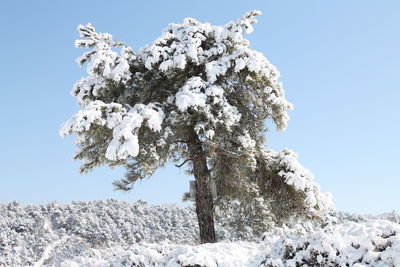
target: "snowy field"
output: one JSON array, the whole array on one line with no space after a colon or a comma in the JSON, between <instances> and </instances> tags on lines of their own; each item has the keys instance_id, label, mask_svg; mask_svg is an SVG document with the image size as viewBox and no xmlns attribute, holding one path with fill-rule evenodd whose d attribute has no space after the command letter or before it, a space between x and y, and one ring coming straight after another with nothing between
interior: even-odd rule
<instances>
[{"instance_id":1,"label":"snowy field","mask_svg":"<svg viewBox=\"0 0 400 267\"><path fill-rule=\"evenodd\" d=\"M217 233L220 243L200 245L197 242L197 223L194 210L190 207L166 206L150 206L142 202L128 203L115 200L108 201L76 202L71 204L23 205L14 202L0 205L0 266L166 266L383 266L400 266L400 216L394 212L377 216L363 216L337 213L332 223L321 229L307 223L290 228L276 228L260 237L254 237L247 240L239 240L232 230L217 224Z\"/></svg>"}]
</instances>

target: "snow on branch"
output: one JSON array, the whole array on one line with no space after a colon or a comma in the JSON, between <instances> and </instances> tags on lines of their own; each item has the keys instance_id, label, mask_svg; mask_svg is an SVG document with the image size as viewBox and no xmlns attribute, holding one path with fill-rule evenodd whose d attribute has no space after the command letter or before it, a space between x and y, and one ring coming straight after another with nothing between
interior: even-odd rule
<instances>
[{"instance_id":1,"label":"snow on branch","mask_svg":"<svg viewBox=\"0 0 400 267\"><path fill-rule=\"evenodd\" d=\"M125 159L129 156L135 157L139 152L139 144L137 135L137 131L144 125L154 131L160 131L164 116L162 109L155 103L151 103L147 105L139 104L129 109L117 103L106 104L100 101L91 102L85 109L79 111L60 128L60 136L65 136L74 133L78 134L89 130L92 125L104 126L113 131L113 137L111 141L108 145L105 157L110 160Z\"/></svg>"}]
</instances>

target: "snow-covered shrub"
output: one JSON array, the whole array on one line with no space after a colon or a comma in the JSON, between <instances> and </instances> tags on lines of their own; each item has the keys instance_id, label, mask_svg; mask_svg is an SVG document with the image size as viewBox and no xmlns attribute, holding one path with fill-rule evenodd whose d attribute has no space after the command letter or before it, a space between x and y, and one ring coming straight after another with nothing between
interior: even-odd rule
<instances>
[{"instance_id":1,"label":"snow-covered shrub","mask_svg":"<svg viewBox=\"0 0 400 267\"><path fill-rule=\"evenodd\" d=\"M194 244L197 240L198 233L196 217L193 208L183 208L176 206L149 206L142 202L129 203L112 200L107 201L77 202L63 205L56 203L52 203L45 205L21 205L15 202L7 204L0 204L0 265L13 266L28 265L38 260L48 246L53 243L64 238L72 238L58 247L63 247L71 242L77 242L87 247L108 247L117 244L123 246L144 241L152 243L166 241L177 243ZM75 250L78 246L73 246Z\"/></svg>"},{"instance_id":2,"label":"snow-covered shrub","mask_svg":"<svg viewBox=\"0 0 400 267\"><path fill-rule=\"evenodd\" d=\"M271 233L267 233L263 236L262 241L270 245L264 262L264 266L274 266L278 267L285 266L380 266L400 266L400 225L387 221L376 219L361 223L351 222L335 225L329 225L322 229L314 229L310 224L308 227L298 226L297 229L281 228Z\"/></svg>"},{"instance_id":3,"label":"snow-covered shrub","mask_svg":"<svg viewBox=\"0 0 400 267\"><path fill-rule=\"evenodd\" d=\"M394 267L400 265L400 226L397 220L400 214L392 213L375 216L367 216L336 213L330 222L322 228L318 225L310 222L282 227L274 227L260 237L248 235L251 241L244 239L238 241L239 236L234 229L217 224L216 230L221 242L214 244L199 245L197 239L197 220L193 207L161 206L150 206L142 202L130 203L113 200L106 201L76 202L70 204L24 205L16 203L0 204L0 266L91 266L206 266L390 266Z\"/></svg>"}]
</instances>

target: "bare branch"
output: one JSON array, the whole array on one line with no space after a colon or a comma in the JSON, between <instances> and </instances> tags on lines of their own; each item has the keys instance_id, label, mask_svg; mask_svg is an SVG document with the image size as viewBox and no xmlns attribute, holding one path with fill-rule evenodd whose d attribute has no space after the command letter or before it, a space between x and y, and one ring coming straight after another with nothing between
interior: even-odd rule
<instances>
[{"instance_id":1,"label":"bare branch","mask_svg":"<svg viewBox=\"0 0 400 267\"><path fill-rule=\"evenodd\" d=\"M191 158L186 159L183 163L182 163L178 165L179 164L175 164L176 167L180 168L181 167L187 162L193 159Z\"/></svg>"}]
</instances>

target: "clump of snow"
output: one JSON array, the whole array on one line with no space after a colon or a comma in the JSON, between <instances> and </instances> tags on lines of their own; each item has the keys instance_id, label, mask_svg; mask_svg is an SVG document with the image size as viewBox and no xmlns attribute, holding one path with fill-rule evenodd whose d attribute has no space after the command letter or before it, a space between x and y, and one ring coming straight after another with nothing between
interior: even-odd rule
<instances>
[{"instance_id":1,"label":"clump of snow","mask_svg":"<svg viewBox=\"0 0 400 267\"><path fill-rule=\"evenodd\" d=\"M248 132L244 132L246 133L242 136L240 136L239 135L238 140L241 144L243 148L253 148L256 144L256 143L250 136Z\"/></svg>"},{"instance_id":2,"label":"clump of snow","mask_svg":"<svg viewBox=\"0 0 400 267\"><path fill-rule=\"evenodd\" d=\"M289 227L275 228L259 237L255 237L251 240L238 241L234 232L217 224L217 233L220 243L198 245L197 219L193 207L163 206L149 206L143 202L129 203L112 200L107 201L75 202L70 204L22 205L15 202L0 205L0 266L171 266L342 266L400 266L400 215L394 212L377 216L354 215L340 212L333 215L331 222L322 227L305 222Z\"/></svg>"},{"instance_id":3,"label":"clump of snow","mask_svg":"<svg viewBox=\"0 0 400 267\"><path fill-rule=\"evenodd\" d=\"M138 130L142 125L143 121L147 121L147 126L154 131L160 131L162 122L164 118L164 112L153 103L147 105L137 104L127 112L120 123L113 130L113 138L109 144L106 151L106 158L110 160L125 159L129 156L136 157L139 152L139 143L137 135Z\"/></svg>"},{"instance_id":4,"label":"clump of snow","mask_svg":"<svg viewBox=\"0 0 400 267\"><path fill-rule=\"evenodd\" d=\"M117 125L121 123L123 117L127 110L121 105L117 103L106 104L103 102L98 100L93 102L92 102L85 108L77 112L71 119L64 123L60 130L60 135L64 137L65 136L74 133L80 133L86 131L88 131L93 124L101 125L105 125L109 128L112 129ZM103 116L104 113L107 116Z\"/></svg>"},{"instance_id":5,"label":"clump of snow","mask_svg":"<svg viewBox=\"0 0 400 267\"><path fill-rule=\"evenodd\" d=\"M320 214L326 214L333 211L335 208L332 199L332 194L328 192L321 192L319 184L314 181L314 176L309 169L302 166L298 160L298 154L289 149L285 149L282 151L276 151L269 149L262 149L261 157L269 163L269 165L279 171L277 175L282 178L285 183L294 187L297 191L304 192L305 196L305 202L312 213L318 210Z\"/></svg>"},{"instance_id":6,"label":"clump of snow","mask_svg":"<svg viewBox=\"0 0 400 267\"><path fill-rule=\"evenodd\" d=\"M137 156L139 152L139 148L137 132L144 122L146 122L147 127L154 131L160 131L164 116L162 109L155 103L150 103L146 105L141 104L137 104L132 108L128 109L119 104L115 103L106 104L98 100L93 102L89 103L87 107L79 111L60 128L60 136L65 136L74 133L80 133L88 130L93 125L104 126L113 131L113 137L107 147L105 157L110 160L126 159L129 155L133 157Z\"/></svg>"},{"instance_id":7,"label":"clump of snow","mask_svg":"<svg viewBox=\"0 0 400 267\"><path fill-rule=\"evenodd\" d=\"M208 139L211 140L215 133L213 128L218 125L222 125L229 131L232 126L237 124L241 120L241 115L236 107L230 104L224 94L224 89L208 82L199 77L192 77L178 91L175 95L175 105L181 113L181 115L186 116L184 112L191 108L202 114L207 118L207 122L201 122L194 127L197 134L202 135ZM216 107L217 112L213 111Z\"/></svg>"},{"instance_id":8,"label":"clump of snow","mask_svg":"<svg viewBox=\"0 0 400 267\"><path fill-rule=\"evenodd\" d=\"M86 39L75 40L75 47L88 48L91 50L90 51L77 58L76 61L81 66L87 63L87 71L89 75L85 78L80 79L75 85L72 91L72 95L78 100L78 104L85 106L90 102L87 98L91 95L96 97L103 94L107 87L106 85L108 80L111 80L118 83L125 84L130 80L131 80L130 63L136 59L136 56L132 49L119 42L114 42L110 33L97 33L94 28L90 23L85 26L79 25L77 29L81 37ZM113 50L117 47L122 47L119 54Z\"/></svg>"},{"instance_id":9,"label":"clump of snow","mask_svg":"<svg viewBox=\"0 0 400 267\"><path fill-rule=\"evenodd\" d=\"M203 107L206 105L206 101L207 95L200 90L207 87L200 77L194 77L189 80L176 94L176 105L180 111L184 111L193 106L196 107Z\"/></svg>"}]
</instances>

